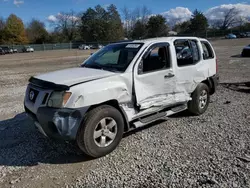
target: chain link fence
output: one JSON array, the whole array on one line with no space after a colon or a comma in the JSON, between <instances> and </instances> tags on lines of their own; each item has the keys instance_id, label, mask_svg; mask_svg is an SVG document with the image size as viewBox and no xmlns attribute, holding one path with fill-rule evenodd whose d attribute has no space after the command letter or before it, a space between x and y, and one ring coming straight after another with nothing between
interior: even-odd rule
<instances>
[{"instance_id":1,"label":"chain link fence","mask_svg":"<svg viewBox=\"0 0 250 188\"><path fill-rule=\"evenodd\" d=\"M250 32L249 30L232 30L220 31L216 30L218 31L207 31L196 33L178 33L178 36L192 36L204 38L210 39L208 38L225 38L225 36L231 33L235 34L236 36L240 37L240 33L243 33Z\"/></svg>"},{"instance_id":2,"label":"chain link fence","mask_svg":"<svg viewBox=\"0 0 250 188\"><path fill-rule=\"evenodd\" d=\"M115 42L116 41L107 41L91 42L78 41L74 42L64 43L44 44L38 44L18 45L12 45L8 44L4 45L0 45L0 47L7 46L10 48L16 49L19 51L17 52L22 52L22 50L23 48L28 46L32 47L36 51L58 50L68 49L69 50L74 49L78 49L79 46L83 44L90 46L105 45ZM250 32L248 31L231 30L227 31L206 31L198 33L180 33L176 36L192 36L210 39L210 40L220 38L225 38L225 35L232 33L238 35L243 32Z\"/></svg>"},{"instance_id":3,"label":"chain link fence","mask_svg":"<svg viewBox=\"0 0 250 188\"><path fill-rule=\"evenodd\" d=\"M8 44L4 45L0 45L0 47L7 47L15 49L17 49L18 53L23 52L23 48L26 47L31 47L35 50L33 51L39 51L56 50L63 50L67 49L69 50L74 49L78 49L80 45L84 44L87 45L91 46L91 45L95 47L98 45L106 45L113 42L107 41L103 41L99 42L75 42L63 43L45 44L47 43L41 44L36 44L18 45L14 45Z\"/></svg>"}]
</instances>

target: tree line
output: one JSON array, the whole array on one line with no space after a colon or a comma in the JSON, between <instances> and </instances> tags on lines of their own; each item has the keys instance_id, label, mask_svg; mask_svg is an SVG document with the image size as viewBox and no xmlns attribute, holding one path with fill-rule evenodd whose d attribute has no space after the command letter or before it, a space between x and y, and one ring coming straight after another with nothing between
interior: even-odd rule
<instances>
[{"instance_id":1,"label":"tree line","mask_svg":"<svg viewBox=\"0 0 250 188\"><path fill-rule=\"evenodd\" d=\"M177 23L172 29L180 34L184 34L186 33L196 35L199 33L206 32L222 32L224 33L234 31L242 32L243 31L250 31L250 25L249 21L246 20L248 19L241 16L240 17L240 13L236 8L232 8L227 11L224 14L221 18L222 19L217 19L208 21L208 20L204 14L196 9L193 13L191 19L181 23Z\"/></svg>"},{"instance_id":2,"label":"tree line","mask_svg":"<svg viewBox=\"0 0 250 188\"><path fill-rule=\"evenodd\" d=\"M245 22L243 18L239 17L239 12L235 9L231 9L225 13L223 19L210 23L204 14L200 11L196 9L193 14L191 19L181 23L177 23L172 29L167 23L166 18L161 15L152 15L150 10L145 6L139 7L132 10L125 7L121 10L123 20L115 5L112 4L106 8L98 5L93 8L89 8L85 11L77 13L72 10L68 12L62 12L53 17L49 22L50 26L54 29L50 33L46 29L44 22L33 18L28 24L24 25L23 21L14 14L9 15L7 19L0 18L0 44L23 44L32 43L36 44L47 43L52 43L76 41L92 42L105 41L112 41L123 40L124 38L133 39L141 39L145 38L167 36L170 29L171 29L180 33L191 33L195 35L198 33L213 30L221 30L226 31L230 28L235 28L239 30L245 29L250 29L250 24Z\"/></svg>"}]
</instances>

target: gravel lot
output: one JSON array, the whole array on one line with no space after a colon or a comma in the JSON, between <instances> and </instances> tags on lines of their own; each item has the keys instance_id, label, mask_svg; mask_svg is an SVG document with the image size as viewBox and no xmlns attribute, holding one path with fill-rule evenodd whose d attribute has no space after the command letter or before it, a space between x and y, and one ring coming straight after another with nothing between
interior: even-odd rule
<instances>
[{"instance_id":1,"label":"gravel lot","mask_svg":"<svg viewBox=\"0 0 250 188\"><path fill-rule=\"evenodd\" d=\"M59 143L46 139L36 131L23 112L23 98L28 78L32 75L75 66L80 63L91 53L73 50L69 51L63 50L61 51L35 52L31 54L15 54L11 56L0 56L0 172L0 187L103 187L238 187L242 188L250 187L250 88L244 87L236 87L227 88L224 84L220 85L216 94L212 98L208 110L204 115L197 117L190 116L185 112L171 117L166 121L162 121L125 135L119 147L109 155L99 159L93 160L85 157L73 143ZM246 39L238 40L230 40L212 41L218 57L221 83L230 83L250 81L250 58L239 58L242 47L246 45Z\"/></svg>"}]
</instances>

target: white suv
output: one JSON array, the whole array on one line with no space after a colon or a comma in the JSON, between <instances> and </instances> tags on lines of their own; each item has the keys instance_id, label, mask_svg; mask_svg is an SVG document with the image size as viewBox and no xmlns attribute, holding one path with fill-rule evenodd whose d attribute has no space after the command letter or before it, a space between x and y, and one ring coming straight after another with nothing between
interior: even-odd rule
<instances>
[{"instance_id":1,"label":"white suv","mask_svg":"<svg viewBox=\"0 0 250 188\"><path fill-rule=\"evenodd\" d=\"M34 121L38 129L45 135L52 138L68 140L76 140L79 147L88 155L94 157L101 157L113 151L118 145L122 137L123 133L146 125L160 119L164 119L168 116L186 110L186 109L196 116L204 113L209 105L210 95L214 94L218 83L217 66L216 55L210 43L204 39L192 37L170 37L168 38L156 38L144 40L120 42L109 44L89 57L80 67L66 69L31 77L27 89L24 103L26 112Z\"/></svg>"}]
</instances>

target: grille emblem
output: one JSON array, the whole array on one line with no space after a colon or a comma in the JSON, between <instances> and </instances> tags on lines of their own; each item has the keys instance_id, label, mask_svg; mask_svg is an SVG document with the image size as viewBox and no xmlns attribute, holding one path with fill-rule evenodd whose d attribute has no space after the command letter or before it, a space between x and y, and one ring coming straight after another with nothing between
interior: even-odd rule
<instances>
[{"instance_id":1,"label":"grille emblem","mask_svg":"<svg viewBox=\"0 0 250 188\"><path fill-rule=\"evenodd\" d=\"M30 100L32 101L33 100L35 95L34 91L30 91L29 96Z\"/></svg>"}]
</instances>

